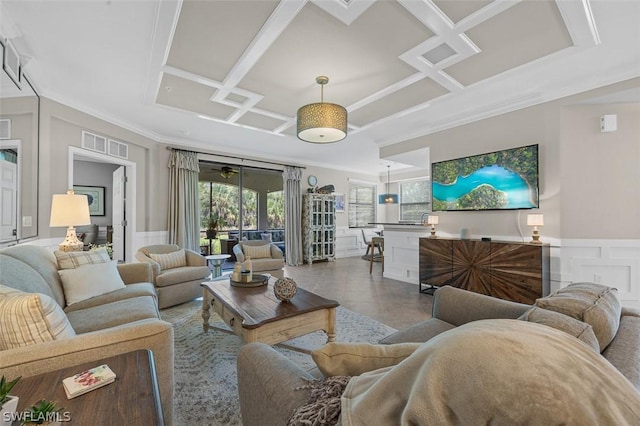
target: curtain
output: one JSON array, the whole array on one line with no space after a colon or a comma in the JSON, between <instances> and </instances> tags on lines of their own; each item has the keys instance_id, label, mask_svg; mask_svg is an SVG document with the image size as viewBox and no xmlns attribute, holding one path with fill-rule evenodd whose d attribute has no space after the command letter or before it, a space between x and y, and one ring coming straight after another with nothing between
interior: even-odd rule
<instances>
[{"instance_id":1,"label":"curtain","mask_svg":"<svg viewBox=\"0 0 640 426\"><path fill-rule=\"evenodd\" d=\"M199 169L197 153L192 152L173 150L170 156L169 165L169 204L168 221L169 243L200 252L199 245L200 230L199 221L200 217L198 181Z\"/></svg>"},{"instance_id":2,"label":"curtain","mask_svg":"<svg viewBox=\"0 0 640 426\"><path fill-rule=\"evenodd\" d=\"M302 171L299 167L285 166L283 173L283 181L285 208L285 230L286 264L293 266L303 265L301 209L302 202L301 197L301 187L300 183L302 176Z\"/></svg>"}]
</instances>

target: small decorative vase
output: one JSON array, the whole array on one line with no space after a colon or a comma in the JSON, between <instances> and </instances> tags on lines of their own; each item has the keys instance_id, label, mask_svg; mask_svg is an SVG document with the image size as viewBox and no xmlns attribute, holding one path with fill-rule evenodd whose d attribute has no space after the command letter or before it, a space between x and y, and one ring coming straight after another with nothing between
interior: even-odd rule
<instances>
[{"instance_id":1,"label":"small decorative vase","mask_svg":"<svg viewBox=\"0 0 640 426\"><path fill-rule=\"evenodd\" d=\"M0 426L4 426L6 425L10 426L17 417L17 410L19 398L16 396L8 395L9 401L5 402L0 408Z\"/></svg>"},{"instance_id":2,"label":"small decorative vase","mask_svg":"<svg viewBox=\"0 0 640 426\"><path fill-rule=\"evenodd\" d=\"M289 302L293 298L297 291L297 285L292 278L285 277L277 280L274 284L274 293L277 299L283 302Z\"/></svg>"}]
</instances>

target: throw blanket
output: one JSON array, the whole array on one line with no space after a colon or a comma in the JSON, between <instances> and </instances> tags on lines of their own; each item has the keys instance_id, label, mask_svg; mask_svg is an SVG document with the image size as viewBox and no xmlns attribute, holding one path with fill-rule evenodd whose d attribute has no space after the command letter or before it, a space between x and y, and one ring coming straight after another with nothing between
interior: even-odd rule
<instances>
[{"instance_id":1,"label":"throw blanket","mask_svg":"<svg viewBox=\"0 0 640 426\"><path fill-rule=\"evenodd\" d=\"M351 379L342 397L342 425L512 425L517 424L540 425L558 424L573 425L640 425L640 394L629 381L600 355L595 353L577 339L562 332L542 325L513 320L484 320L467 324L442 334L421 345L411 356L395 366L369 372Z\"/></svg>"}]
</instances>

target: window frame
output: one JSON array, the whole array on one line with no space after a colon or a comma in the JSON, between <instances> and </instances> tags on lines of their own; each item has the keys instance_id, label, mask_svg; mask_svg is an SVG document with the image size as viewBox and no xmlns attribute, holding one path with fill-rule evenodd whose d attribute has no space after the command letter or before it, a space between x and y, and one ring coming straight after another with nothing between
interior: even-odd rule
<instances>
[{"instance_id":1,"label":"window frame","mask_svg":"<svg viewBox=\"0 0 640 426\"><path fill-rule=\"evenodd\" d=\"M399 182L398 193L399 191L399 219L402 221L419 221L421 217L405 217L404 206L423 206L424 208L418 209L423 213L430 213L432 209L431 204L431 192L430 179L426 177L411 179ZM403 185L416 183L417 182L424 182L426 185L427 201L415 202L414 201L408 202L404 202L403 189Z\"/></svg>"},{"instance_id":2,"label":"window frame","mask_svg":"<svg viewBox=\"0 0 640 426\"><path fill-rule=\"evenodd\" d=\"M378 184L373 182L350 179L348 181L347 205L348 219L348 228L368 228L373 226L368 223L377 221L377 200ZM371 190L371 198L370 203L358 202L351 199L352 189L358 190L358 188L369 189ZM371 212L371 220L367 220L366 224L360 221L365 219L358 220L358 217L365 213L363 212L359 215L358 213L365 209ZM355 215L355 221L351 220Z\"/></svg>"}]
</instances>

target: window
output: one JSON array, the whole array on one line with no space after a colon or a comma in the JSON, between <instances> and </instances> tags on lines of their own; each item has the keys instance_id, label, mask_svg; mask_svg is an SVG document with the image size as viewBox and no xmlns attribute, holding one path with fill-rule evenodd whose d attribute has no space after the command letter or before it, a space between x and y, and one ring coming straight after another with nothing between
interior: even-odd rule
<instances>
[{"instance_id":1,"label":"window","mask_svg":"<svg viewBox=\"0 0 640 426\"><path fill-rule=\"evenodd\" d=\"M363 227L372 226L369 224L376 221L376 206L375 202L376 192L376 184L370 183L349 181L348 208L348 223L349 227Z\"/></svg>"},{"instance_id":2,"label":"window","mask_svg":"<svg viewBox=\"0 0 640 426\"><path fill-rule=\"evenodd\" d=\"M284 190L276 191L267 193L267 219L268 229L284 229L285 225L284 214Z\"/></svg>"},{"instance_id":3,"label":"window","mask_svg":"<svg viewBox=\"0 0 640 426\"><path fill-rule=\"evenodd\" d=\"M430 196L429 179L419 179L400 183L400 220L405 221L412 221L416 222L420 221L423 213L430 211Z\"/></svg>"}]
</instances>

